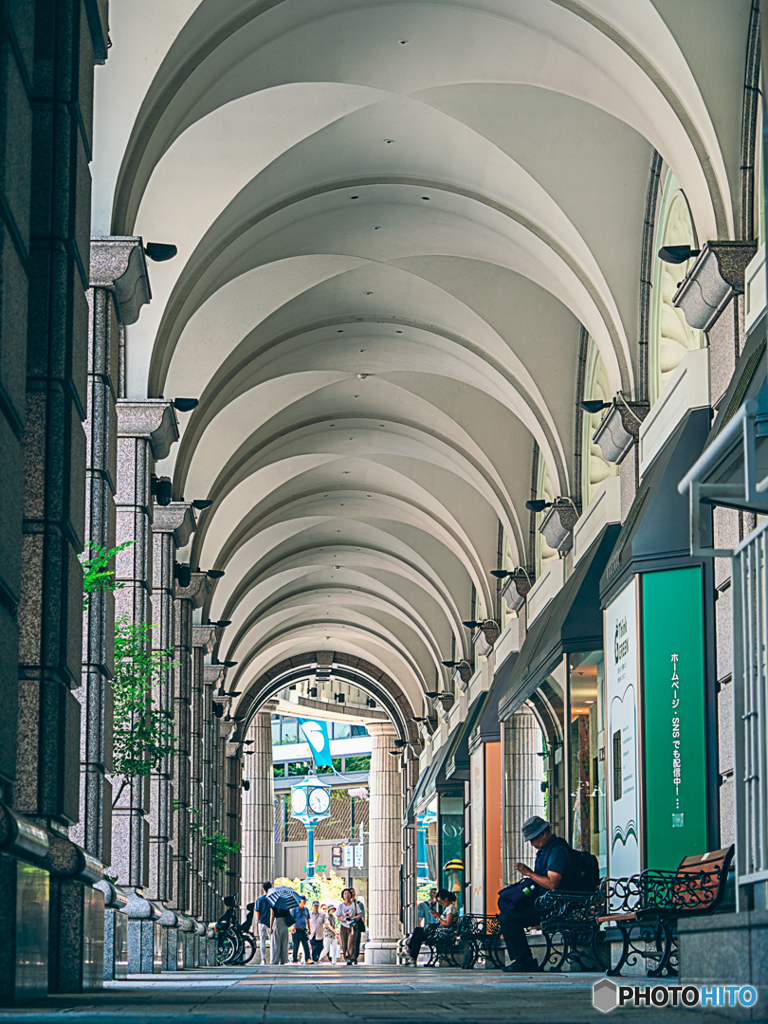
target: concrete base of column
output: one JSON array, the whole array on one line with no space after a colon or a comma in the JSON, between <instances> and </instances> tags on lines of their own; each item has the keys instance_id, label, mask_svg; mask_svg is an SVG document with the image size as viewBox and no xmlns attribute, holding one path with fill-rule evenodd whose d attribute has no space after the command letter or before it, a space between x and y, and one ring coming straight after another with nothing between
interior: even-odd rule
<instances>
[{"instance_id":1,"label":"concrete base of column","mask_svg":"<svg viewBox=\"0 0 768 1024\"><path fill-rule=\"evenodd\" d=\"M397 949L399 939L378 939L371 940L366 943L364 952L366 965L393 964L397 964Z\"/></svg>"},{"instance_id":2,"label":"concrete base of column","mask_svg":"<svg viewBox=\"0 0 768 1024\"><path fill-rule=\"evenodd\" d=\"M176 971L180 969L182 965L181 946L181 933L177 927L163 927L161 935L161 967L162 971Z\"/></svg>"},{"instance_id":3,"label":"concrete base of column","mask_svg":"<svg viewBox=\"0 0 768 1024\"><path fill-rule=\"evenodd\" d=\"M106 908L104 916L104 980L127 979L128 967L127 937L128 929L128 918L120 909Z\"/></svg>"},{"instance_id":4,"label":"concrete base of column","mask_svg":"<svg viewBox=\"0 0 768 1024\"><path fill-rule=\"evenodd\" d=\"M133 920L129 919L127 940L128 950L128 974L141 974L160 973L161 967L161 927L151 920Z\"/></svg>"},{"instance_id":5,"label":"concrete base of column","mask_svg":"<svg viewBox=\"0 0 768 1024\"><path fill-rule=\"evenodd\" d=\"M213 967L217 966L217 942L215 938L208 938L204 941L207 948L207 961L208 965Z\"/></svg>"},{"instance_id":6,"label":"concrete base of column","mask_svg":"<svg viewBox=\"0 0 768 1024\"><path fill-rule=\"evenodd\" d=\"M181 968L185 970L195 968L199 965L199 938L195 930L183 930L181 937Z\"/></svg>"}]
</instances>

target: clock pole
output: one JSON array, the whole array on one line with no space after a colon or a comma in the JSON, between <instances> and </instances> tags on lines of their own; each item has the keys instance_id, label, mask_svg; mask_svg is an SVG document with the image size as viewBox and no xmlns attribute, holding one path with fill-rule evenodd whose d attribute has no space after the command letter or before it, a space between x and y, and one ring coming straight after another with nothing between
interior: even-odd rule
<instances>
[{"instance_id":1,"label":"clock pole","mask_svg":"<svg viewBox=\"0 0 768 1024\"><path fill-rule=\"evenodd\" d=\"M306 824L307 840L307 857L306 874L307 878L313 877L315 872L314 857L315 822Z\"/></svg>"}]
</instances>

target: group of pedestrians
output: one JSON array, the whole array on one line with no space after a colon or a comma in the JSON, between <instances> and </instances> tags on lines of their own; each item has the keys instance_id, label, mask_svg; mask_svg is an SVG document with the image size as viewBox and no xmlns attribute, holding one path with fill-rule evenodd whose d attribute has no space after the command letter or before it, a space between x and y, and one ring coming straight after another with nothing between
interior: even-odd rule
<instances>
[{"instance_id":1,"label":"group of pedestrians","mask_svg":"<svg viewBox=\"0 0 768 1024\"><path fill-rule=\"evenodd\" d=\"M353 888L343 889L341 903L313 901L311 909L308 908L306 899L302 896L298 906L292 910L271 907L266 895L272 887L272 882L262 882L262 893L255 905L258 933L258 944L262 966L267 964L267 938L270 942L270 965L289 964L289 945L292 939L292 964L299 963L299 952L303 952L304 964L315 964L325 961L336 965L340 957L348 965L355 965L358 961L361 937L365 931L365 910L362 901L357 898Z\"/></svg>"}]
</instances>

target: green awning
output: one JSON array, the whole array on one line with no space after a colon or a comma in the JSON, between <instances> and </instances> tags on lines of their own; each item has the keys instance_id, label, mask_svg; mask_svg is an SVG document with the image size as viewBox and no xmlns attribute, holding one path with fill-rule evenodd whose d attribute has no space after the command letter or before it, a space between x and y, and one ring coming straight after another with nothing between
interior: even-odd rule
<instances>
[{"instance_id":1,"label":"green awning","mask_svg":"<svg viewBox=\"0 0 768 1024\"><path fill-rule=\"evenodd\" d=\"M418 781L404 817L406 824L412 824L425 805L429 803L435 794L438 775L449 757L454 750L464 723L459 723L450 733L447 741L440 749L437 754L421 774Z\"/></svg>"}]
</instances>

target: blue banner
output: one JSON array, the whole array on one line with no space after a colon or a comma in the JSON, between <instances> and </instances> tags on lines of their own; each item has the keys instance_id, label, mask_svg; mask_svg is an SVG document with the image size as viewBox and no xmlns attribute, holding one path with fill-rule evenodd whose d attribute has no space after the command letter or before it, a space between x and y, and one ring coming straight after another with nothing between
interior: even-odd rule
<instances>
[{"instance_id":1,"label":"blue banner","mask_svg":"<svg viewBox=\"0 0 768 1024\"><path fill-rule=\"evenodd\" d=\"M326 721L317 720L298 719L300 729L309 745L316 767L332 767L332 761Z\"/></svg>"}]
</instances>

